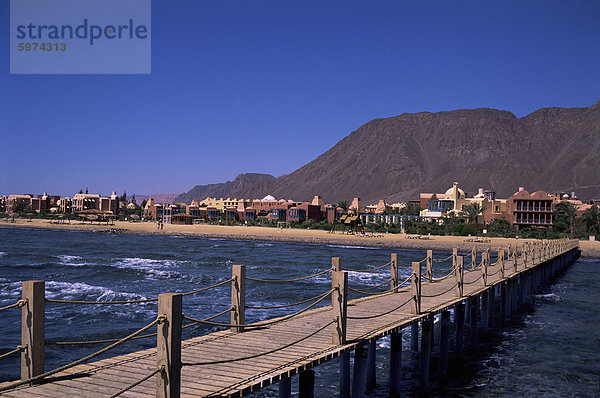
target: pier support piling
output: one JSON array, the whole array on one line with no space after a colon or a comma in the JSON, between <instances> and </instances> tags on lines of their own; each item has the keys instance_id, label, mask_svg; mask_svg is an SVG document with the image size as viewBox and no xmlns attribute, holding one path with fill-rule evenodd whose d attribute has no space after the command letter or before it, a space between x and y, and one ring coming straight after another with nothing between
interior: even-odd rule
<instances>
[{"instance_id":1,"label":"pier support piling","mask_svg":"<svg viewBox=\"0 0 600 398\"><path fill-rule=\"evenodd\" d=\"M351 394L351 385L350 362L350 352L346 352L340 356L340 395L339 393L340 398L350 398Z\"/></svg>"},{"instance_id":2,"label":"pier support piling","mask_svg":"<svg viewBox=\"0 0 600 398\"><path fill-rule=\"evenodd\" d=\"M471 332L471 344L474 348L478 343L478 305L479 297L474 295L471 299L471 304L470 308L471 316L470 324Z\"/></svg>"},{"instance_id":3,"label":"pier support piling","mask_svg":"<svg viewBox=\"0 0 600 398\"><path fill-rule=\"evenodd\" d=\"M369 391L375 389L376 385L376 341L374 340L369 343L367 347L368 351L367 369L366 382L366 390Z\"/></svg>"},{"instance_id":4,"label":"pier support piling","mask_svg":"<svg viewBox=\"0 0 600 398\"><path fill-rule=\"evenodd\" d=\"M393 332L390 337L391 338L390 357L390 398L400 398L401 394L401 378L402 356L402 333L398 332Z\"/></svg>"},{"instance_id":5,"label":"pier support piling","mask_svg":"<svg viewBox=\"0 0 600 398\"><path fill-rule=\"evenodd\" d=\"M450 320L450 311L443 311L441 314L440 324L441 323L440 331L439 362L438 372L441 378L446 377L447 371L448 354L449 346Z\"/></svg>"},{"instance_id":6,"label":"pier support piling","mask_svg":"<svg viewBox=\"0 0 600 398\"><path fill-rule=\"evenodd\" d=\"M458 303L455 308L455 355L458 357L462 357L464 335L465 317L465 303Z\"/></svg>"},{"instance_id":7,"label":"pier support piling","mask_svg":"<svg viewBox=\"0 0 600 398\"><path fill-rule=\"evenodd\" d=\"M418 333L419 335L419 327L418 322L414 322L416 323L411 324L411 351L416 354L419 350L418 346L419 338Z\"/></svg>"},{"instance_id":8,"label":"pier support piling","mask_svg":"<svg viewBox=\"0 0 600 398\"><path fill-rule=\"evenodd\" d=\"M278 397L281 398L290 398L291 396L291 378L289 377L283 377L279 382L279 386Z\"/></svg>"},{"instance_id":9,"label":"pier support piling","mask_svg":"<svg viewBox=\"0 0 600 398\"><path fill-rule=\"evenodd\" d=\"M299 398L314 398L315 371L311 370L305 370L299 373Z\"/></svg>"},{"instance_id":10,"label":"pier support piling","mask_svg":"<svg viewBox=\"0 0 600 398\"><path fill-rule=\"evenodd\" d=\"M421 348L419 362L419 387L424 391L428 390L429 378L430 352L431 347L430 345L431 339L430 335L431 333L432 317L428 317L422 320L422 329Z\"/></svg>"},{"instance_id":11,"label":"pier support piling","mask_svg":"<svg viewBox=\"0 0 600 398\"><path fill-rule=\"evenodd\" d=\"M352 384L352 398L362 398L364 395L366 383L367 363L368 353L368 349L364 346L359 346L355 349L354 364L354 374Z\"/></svg>"}]
</instances>

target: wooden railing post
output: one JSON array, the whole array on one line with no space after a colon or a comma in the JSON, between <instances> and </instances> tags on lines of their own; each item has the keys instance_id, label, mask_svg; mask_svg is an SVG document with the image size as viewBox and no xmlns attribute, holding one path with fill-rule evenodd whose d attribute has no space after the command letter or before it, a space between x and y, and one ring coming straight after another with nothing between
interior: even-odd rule
<instances>
[{"instance_id":1,"label":"wooden railing post","mask_svg":"<svg viewBox=\"0 0 600 398\"><path fill-rule=\"evenodd\" d=\"M156 383L156 396L160 398L176 398L180 396L181 384L181 341L182 319L182 295L179 293L164 293L158 295L158 312L159 316L163 316L157 327L157 367L164 369L157 374Z\"/></svg>"},{"instance_id":2,"label":"wooden railing post","mask_svg":"<svg viewBox=\"0 0 600 398\"><path fill-rule=\"evenodd\" d=\"M426 265L426 277L427 281L432 282L433 280L433 257L432 250L427 250Z\"/></svg>"},{"instance_id":3,"label":"wooden railing post","mask_svg":"<svg viewBox=\"0 0 600 398\"><path fill-rule=\"evenodd\" d=\"M498 253L498 264L500 268L500 278L503 279L505 278L505 255L504 250L499 250Z\"/></svg>"},{"instance_id":4,"label":"wooden railing post","mask_svg":"<svg viewBox=\"0 0 600 398\"><path fill-rule=\"evenodd\" d=\"M346 340L347 310L347 295L348 273L344 271L332 271L332 287L333 291L331 296L332 300L332 305L334 320L335 320L332 337L332 344L336 345L345 344Z\"/></svg>"},{"instance_id":5,"label":"wooden railing post","mask_svg":"<svg viewBox=\"0 0 600 398\"><path fill-rule=\"evenodd\" d=\"M420 262L412 262L411 290L412 300L411 310L412 314L420 314L421 310L421 266Z\"/></svg>"},{"instance_id":6,"label":"wooden railing post","mask_svg":"<svg viewBox=\"0 0 600 398\"><path fill-rule=\"evenodd\" d=\"M512 254L513 269L515 273L517 272L518 264L518 249L516 246L516 249Z\"/></svg>"},{"instance_id":7,"label":"wooden railing post","mask_svg":"<svg viewBox=\"0 0 600 398\"><path fill-rule=\"evenodd\" d=\"M341 271L341 265L340 258L338 257L332 257L331 267L332 271Z\"/></svg>"},{"instance_id":8,"label":"wooden railing post","mask_svg":"<svg viewBox=\"0 0 600 398\"><path fill-rule=\"evenodd\" d=\"M231 305L232 309L231 316L231 324L242 325L245 323L245 297L246 275L246 265L232 265L232 276L233 280L231 284L232 289L231 292ZM231 326L231 331L235 333L241 333L243 330L243 326Z\"/></svg>"},{"instance_id":9,"label":"wooden railing post","mask_svg":"<svg viewBox=\"0 0 600 398\"><path fill-rule=\"evenodd\" d=\"M528 252L527 245L525 245L522 247L522 251L523 263L524 268L527 268L528 258Z\"/></svg>"},{"instance_id":10,"label":"wooden railing post","mask_svg":"<svg viewBox=\"0 0 600 398\"><path fill-rule=\"evenodd\" d=\"M391 259L390 263L391 269L390 268L391 274L390 289L393 289L394 293L398 292L398 254L396 253L392 253L391 255Z\"/></svg>"},{"instance_id":11,"label":"wooden railing post","mask_svg":"<svg viewBox=\"0 0 600 398\"><path fill-rule=\"evenodd\" d=\"M471 250L471 269L474 269L476 266L477 254L477 250L476 246L473 246Z\"/></svg>"},{"instance_id":12,"label":"wooden railing post","mask_svg":"<svg viewBox=\"0 0 600 398\"><path fill-rule=\"evenodd\" d=\"M21 379L24 380L44 373L44 353L45 331L45 281L32 280L22 282L22 299L26 304L22 307L21 334L21 346L25 348L21 353Z\"/></svg>"},{"instance_id":13,"label":"wooden railing post","mask_svg":"<svg viewBox=\"0 0 600 398\"><path fill-rule=\"evenodd\" d=\"M457 265L458 248L453 248L452 255L452 269L455 269Z\"/></svg>"},{"instance_id":14,"label":"wooden railing post","mask_svg":"<svg viewBox=\"0 0 600 398\"><path fill-rule=\"evenodd\" d=\"M490 260L490 255L489 251L485 251L487 252L482 253L482 278L483 286L487 286L488 268Z\"/></svg>"},{"instance_id":15,"label":"wooden railing post","mask_svg":"<svg viewBox=\"0 0 600 398\"><path fill-rule=\"evenodd\" d=\"M464 257L462 256L458 256L457 259L457 266L455 267L456 285L455 294L456 292L456 297L463 297L464 272Z\"/></svg>"}]
</instances>

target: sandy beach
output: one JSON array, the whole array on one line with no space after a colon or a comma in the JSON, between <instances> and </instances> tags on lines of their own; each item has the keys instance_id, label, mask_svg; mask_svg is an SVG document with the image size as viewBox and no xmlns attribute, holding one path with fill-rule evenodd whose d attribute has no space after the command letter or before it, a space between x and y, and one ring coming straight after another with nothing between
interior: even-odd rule
<instances>
[{"instance_id":1,"label":"sandy beach","mask_svg":"<svg viewBox=\"0 0 600 398\"><path fill-rule=\"evenodd\" d=\"M362 236L346 235L338 231L332 233L322 230L292 229L282 229L248 226L224 226L200 224L194 225L179 225L165 224L162 230L157 229L155 223L145 222L137 223L118 221L113 225L84 223L77 222L58 224L51 223L47 220L17 220L13 222L0 221L0 226L81 231L90 231L119 233L178 235L186 235L207 238L212 238L290 242L337 245L384 247L406 249L418 249L451 250L456 247L461 250L470 250L473 245L483 249L489 247L495 249L512 245L521 245L528 240L522 239L500 238L484 238L486 242L468 242L466 237L460 236L430 236L419 239L412 235L398 234L375 234L375 236ZM600 258L600 241L580 241L580 247L582 251L582 257Z\"/></svg>"}]
</instances>

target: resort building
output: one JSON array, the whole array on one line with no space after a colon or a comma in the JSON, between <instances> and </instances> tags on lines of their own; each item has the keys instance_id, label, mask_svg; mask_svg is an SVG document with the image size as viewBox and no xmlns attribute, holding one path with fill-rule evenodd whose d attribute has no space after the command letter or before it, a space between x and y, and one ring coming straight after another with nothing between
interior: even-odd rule
<instances>
[{"instance_id":1,"label":"resort building","mask_svg":"<svg viewBox=\"0 0 600 398\"><path fill-rule=\"evenodd\" d=\"M541 190L531 193L520 187L518 191L506 200L506 218L518 231L524 227L539 228L552 228L553 222L553 198L547 193Z\"/></svg>"}]
</instances>

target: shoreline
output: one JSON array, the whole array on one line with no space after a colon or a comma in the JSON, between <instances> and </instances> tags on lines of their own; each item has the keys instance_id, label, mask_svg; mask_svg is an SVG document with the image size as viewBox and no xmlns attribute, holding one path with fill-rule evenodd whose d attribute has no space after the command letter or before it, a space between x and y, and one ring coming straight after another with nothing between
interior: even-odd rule
<instances>
[{"instance_id":1,"label":"shoreline","mask_svg":"<svg viewBox=\"0 0 600 398\"><path fill-rule=\"evenodd\" d=\"M430 249L444 251L450 251L454 248L464 251L470 251L473 246L484 249L490 247L495 248L506 247L510 245L520 245L524 242L536 240L532 239L500 238L486 238L486 243L476 242L465 242L468 237L460 236L441 236L433 235L423 239L410 239L404 234L379 234L375 236L367 236L343 235L339 232L332 234L324 230L292 229L278 229L266 227L244 226L224 226L200 224L192 225L181 225L165 224L165 229L157 231L155 223L143 222L134 223L123 221L116 221L113 225L83 224L79 222L68 224L52 224L47 220L40 220L10 222L0 221L0 226L42 229L131 234L189 236L193 237L256 241L262 241L327 245L374 247L397 249L422 250ZM586 258L600 258L600 241L580 241L581 257Z\"/></svg>"}]
</instances>

